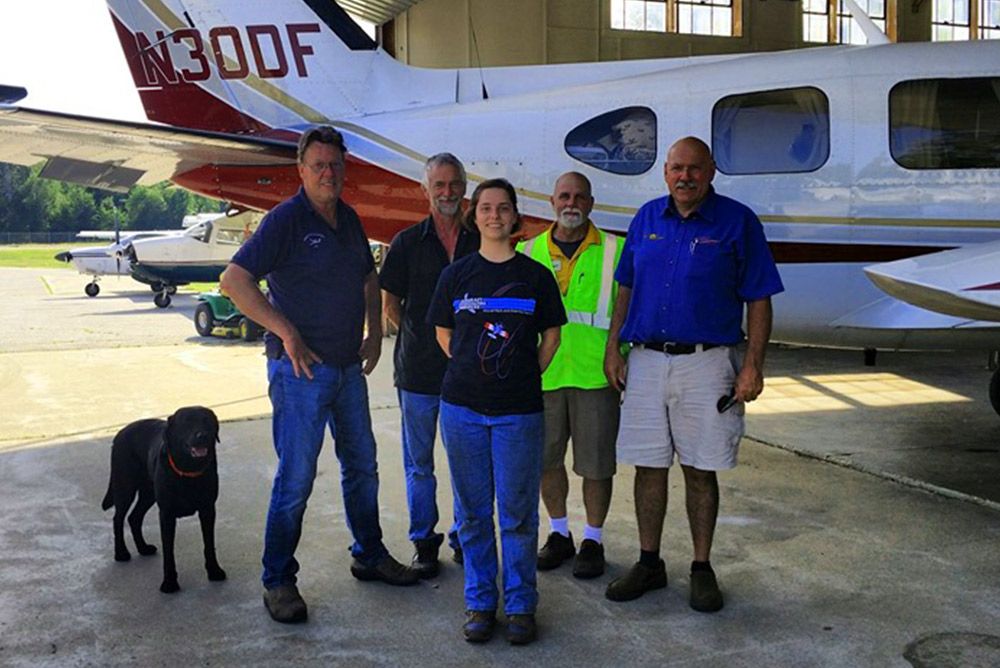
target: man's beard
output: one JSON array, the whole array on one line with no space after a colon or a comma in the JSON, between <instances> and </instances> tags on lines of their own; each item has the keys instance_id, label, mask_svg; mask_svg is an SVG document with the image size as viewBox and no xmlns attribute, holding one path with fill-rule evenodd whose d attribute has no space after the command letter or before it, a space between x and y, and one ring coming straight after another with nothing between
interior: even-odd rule
<instances>
[{"instance_id":1,"label":"man's beard","mask_svg":"<svg viewBox=\"0 0 1000 668\"><path fill-rule=\"evenodd\" d=\"M461 200L455 200L437 199L435 207L439 214L447 216L454 216L459 212Z\"/></svg>"},{"instance_id":2,"label":"man's beard","mask_svg":"<svg viewBox=\"0 0 1000 668\"><path fill-rule=\"evenodd\" d=\"M558 224L567 229L575 229L579 227L587 220L581 211L573 209L564 209L559 213Z\"/></svg>"}]
</instances>

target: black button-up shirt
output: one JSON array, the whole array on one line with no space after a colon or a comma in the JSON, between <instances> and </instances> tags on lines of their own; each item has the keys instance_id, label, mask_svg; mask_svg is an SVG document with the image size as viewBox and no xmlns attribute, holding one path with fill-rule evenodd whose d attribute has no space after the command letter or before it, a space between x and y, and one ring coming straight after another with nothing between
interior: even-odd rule
<instances>
[{"instance_id":1,"label":"black button-up shirt","mask_svg":"<svg viewBox=\"0 0 1000 668\"><path fill-rule=\"evenodd\" d=\"M379 275L381 288L399 297L402 305L402 317L394 350L394 382L397 387L407 391L424 394L440 394L441 384L448 361L437 343L434 326L426 322L427 311L441 272L449 263L446 250L437 235L433 220L429 217L402 231L393 239ZM455 249L454 260L477 251L480 245L479 231L470 231L463 226L460 230Z\"/></svg>"}]
</instances>

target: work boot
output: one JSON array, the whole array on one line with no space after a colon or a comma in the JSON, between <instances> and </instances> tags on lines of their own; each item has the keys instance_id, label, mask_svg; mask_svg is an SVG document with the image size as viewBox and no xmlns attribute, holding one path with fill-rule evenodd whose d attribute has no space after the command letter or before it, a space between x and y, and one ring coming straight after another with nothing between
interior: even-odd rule
<instances>
[{"instance_id":1,"label":"work boot","mask_svg":"<svg viewBox=\"0 0 1000 668\"><path fill-rule=\"evenodd\" d=\"M356 559L353 562L350 569L353 576L361 581L381 581L388 584L398 586L409 586L417 583L420 578L416 570L402 565L387 553L379 562L372 566L366 566Z\"/></svg>"},{"instance_id":2,"label":"work boot","mask_svg":"<svg viewBox=\"0 0 1000 668\"><path fill-rule=\"evenodd\" d=\"M417 572L418 576L422 579L427 579L435 577L439 574L439 562L438 555L439 551L440 539L430 538L432 539L421 540L415 541L415 552L411 564L411 569Z\"/></svg>"},{"instance_id":3,"label":"work boot","mask_svg":"<svg viewBox=\"0 0 1000 668\"><path fill-rule=\"evenodd\" d=\"M571 532L567 537L557 532L552 532L548 537L546 542L537 555L537 569L543 571L555 569L565 561L573 557L576 551L574 545Z\"/></svg>"},{"instance_id":4,"label":"work boot","mask_svg":"<svg viewBox=\"0 0 1000 668\"><path fill-rule=\"evenodd\" d=\"M264 591L263 598L265 606L273 620L282 623L297 623L307 621L307 607L296 586L292 585L281 585Z\"/></svg>"},{"instance_id":5,"label":"work boot","mask_svg":"<svg viewBox=\"0 0 1000 668\"><path fill-rule=\"evenodd\" d=\"M667 587L667 578L664 561L660 559L657 567L653 568L648 567L638 562L623 576L612 581L607 588L606 596L609 600L621 602L636 599L648 591Z\"/></svg>"},{"instance_id":6,"label":"work boot","mask_svg":"<svg viewBox=\"0 0 1000 668\"><path fill-rule=\"evenodd\" d=\"M513 614L508 616L507 632L506 635L508 642L512 645L523 645L531 643L537 638L537 627L534 614Z\"/></svg>"},{"instance_id":7,"label":"work boot","mask_svg":"<svg viewBox=\"0 0 1000 668\"><path fill-rule=\"evenodd\" d=\"M591 539L586 539L581 542L579 551L574 559L573 570L573 576L580 579L590 579L598 577L604 573L605 568L604 545Z\"/></svg>"},{"instance_id":8,"label":"work boot","mask_svg":"<svg viewBox=\"0 0 1000 668\"><path fill-rule=\"evenodd\" d=\"M690 582L690 605L695 611L710 613L720 611L724 604L723 596L719 588L715 574L712 570L699 570L691 573Z\"/></svg>"},{"instance_id":9,"label":"work boot","mask_svg":"<svg viewBox=\"0 0 1000 668\"><path fill-rule=\"evenodd\" d=\"M496 619L495 611L484 611L466 610L466 621L463 625L463 634L467 642L476 643L484 643L491 639L495 627Z\"/></svg>"}]
</instances>

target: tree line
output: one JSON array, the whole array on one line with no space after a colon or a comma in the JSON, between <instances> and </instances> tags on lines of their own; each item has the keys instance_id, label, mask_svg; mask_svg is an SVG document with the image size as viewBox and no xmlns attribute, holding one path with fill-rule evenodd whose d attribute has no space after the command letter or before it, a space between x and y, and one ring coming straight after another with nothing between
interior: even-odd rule
<instances>
[{"instance_id":1,"label":"tree line","mask_svg":"<svg viewBox=\"0 0 1000 668\"><path fill-rule=\"evenodd\" d=\"M126 194L113 193L38 177L42 166L29 168L0 162L0 232L76 232L82 230L114 230L117 217L122 230L141 230L180 228L182 217L190 213L222 211L225 206L222 202L199 196L165 182L148 187L135 186Z\"/></svg>"}]
</instances>

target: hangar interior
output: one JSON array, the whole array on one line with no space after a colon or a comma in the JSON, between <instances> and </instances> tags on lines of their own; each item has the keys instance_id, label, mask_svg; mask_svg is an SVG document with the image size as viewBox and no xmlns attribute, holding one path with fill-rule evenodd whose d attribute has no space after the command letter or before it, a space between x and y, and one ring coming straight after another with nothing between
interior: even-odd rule
<instances>
[{"instance_id":1,"label":"hangar interior","mask_svg":"<svg viewBox=\"0 0 1000 668\"><path fill-rule=\"evenodd\" d=\"M587 62L781 50L844 43L864 43L864 36L841 0L502 0L341 0L341 6L378 26L378 39L385 49L403 63L425 67L465 67ZM1000 38L1000 3L989 0L856 0L893 42Z\"/></svg>"}]
</instances>

